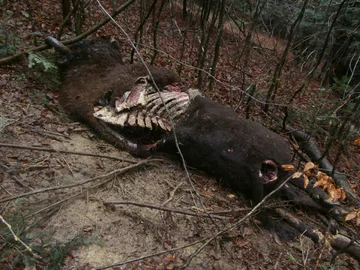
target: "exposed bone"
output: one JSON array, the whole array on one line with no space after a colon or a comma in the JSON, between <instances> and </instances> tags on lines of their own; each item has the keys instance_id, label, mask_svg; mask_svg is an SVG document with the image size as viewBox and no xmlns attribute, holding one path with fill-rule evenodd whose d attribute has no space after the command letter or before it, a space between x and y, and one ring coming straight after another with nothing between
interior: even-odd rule
<instances>
[{"instance_id":1,"label":"exposed bone","mask_svg":"<svg viewBox=\"0 0 360 270\"><path fill-rule=\"evenodd\" d=\"M198 89L191 88L187 90L187 92L189 96L190 100L194 99L195 97L200 95L201 96L202 96L201 91L200 93L199 89Z\"/></svg>"},{"instance_id":2,"label":"exposed bone","mask_svg":"<svg viewBox=\"0 0 360 270\"><path fill-rule=\"evenodd\" d=\"M123 110L132 108L138 105L142 105L142 106L146 105L147 102L145 97L146 91L149 85L147 77L139 77L131 91L127 95L124 102L120 101L124 99L120 99L119 103L116 103L115 108L116 111L119 112L123 111Z\"/></svg>"},{"instance_id":3,"label":"exposed bone","mask_svg":"<svg viewBox=\"0 0 360 270\"><path fill-rule=\"evenodd\" d=\"M150 109L150 103L147 107L148 109L149 107L150 111L151 114L155 114L156 111L159 107L164 106L164 102L165 104L169 101L173 99L176 99L177 93L165 92L167 93L161 93L156 100L153 101L151 105L155 105Z\"/></svg>"},{"instance_id":4,"label":"exposed bone","mask_svg":"<svg viewBox=\"0 0 360 270\"><path fill-rule=\"evenodd\" d=\"M179 104L184 100L189 101L189 98L187 94L185 93L176 93L177 95L174 99L166 104L166 108L167 106L169 113L172 107L177 107L181 106L188 107L184 105L186 104ZM163 116L163 114L166 110L165 106L162 107L162 108L158 110L157 115L162 116Z\"/></svg>"},{"instance_id":5,"label":"exposed bone","mask_svg":"<svg viewBox=\"0 0 360 270\"><path fill-rule=\"evenodd\" d=\"M157 120L156 116L155 116L151 117L151 119L152 123L158 126L159 125Z\"/></svg>"},{"instance_id":6,"label":"exposed bone","mask_svg":"<svg viewBox=\"0 0 360 270\"><path fill-rule=\"evenodd\" d=\"M137 125L143 128L145 128L144 116L142 112L139 111L137 117Z\"/></svg>"},{"instance_id":7,"label":"exposed bone","mask_svg":"<svg viewBox=\"0 0 360 270\"><path fill-rule=\"evenodd\" d=\"M126 92L121 98L116 98L115 105L115 109L108 106L99 110L94 108L94 116L105 122L116 125L123 126L127 124L131 126L137 125L144 128L149 128L151 131L155 125L166 131L171 131L172 128L168 118L174 119L184 113L188 106L190 99L188 94L184 92L165 90L161 92L156 92L149 82L147 77L139 77L131 91ZM198 93L198 91L190 89L189 92L193 93ZM169 115L166 114L166 107Z\"/></svg>"},{"instance_id":8,"label":"exposed bone","mask_svg":"<svg viewBox=\"0 0 360 270\"><path fill-rule=\"evenodd\" d=\"M178 101L177 106L173 107L168 110L171 117L174 119L184 113L187 108L189 104L189 101L188 96L187 98L183 98L179 100Z\"/></svg>"},{"instance_id":9,"label":"exposed bone","mask_svg":"<svg viewBox=\"0 0 360 270\"><path fill-rule=\"evenodd\" d=\"M128 121L127 120L128 125L133 126L137 125L136 124L136 122L137 116L136 118L137 114L137 111L132 112L130 113Z\"/></svg>"},{"instance_id":10,"label":"exposed bone","mask_svg":"<svg viewBox=\"0 0 360 270\"><path fill-rule=\"evenodd\" d=\"M94 113L94 117L95 117L102 120L102 121L107 122L111 121L111 119L113 116L111 109L107 107L102 107L104 108L100 109ZM98 106L97 108L99 108Z\"/></svg>"},{"instance_id":11,"label":"exposed bone","mask_svg":"<svg viewBox=\"0 0 360 270\"><path fill-rule=\"evenodd\" d=\"M145 123L146 127L150 129L151 131L152 129L151 118L147 115L145 115Z\"/></svg>"},{"instance_id":12,"label":"exposed bone","mask_svg":"<svg viewBox=\"0 0 360 270\"><path fill-rule=\"evenodd\" d=\"M156 93L152 93L148 95L147 96L147 102L150 103L159 97L159 93L157 91Z\"/></svg>"},{"instance_id":13,"label":"exposed bone","mask_svg":"<svg viewBox=\"0 0 360 270\"><path fill-rule=\"evenodd\" d=\"M119 109L118 108L125 102L128 97L130 93L130 91L126 92L125 92L122 97L118 98L120 97L116 97L115 100L115 109L118 113L119 111Z\"/></svg>"},{"instance_id":14,"label":"exposed bone","mask_svg":"<svg viewBox=\"0 0 360 270\"><path fill-rule=\"evenodd\" d=\"M171 131L172 129L172 127L170 123L165 119L163 121L165 126L167 130L167 131Z\"/></svg>"},{"instance_id":15,"label":"exposed bone","mask_svg":"<svg viewBox=\"0 0 360 270\"><path fill-rule=\"evenodd\" d=\"M128 119L129 115L129 113L123 113L118 116L115 124L117 125L124 126Z\"/></svg>"},{"instance_id":16,"label":"exposed bone","mask_svg":"<svg viewBox=\"0 0 360 270\"><path fill-rule=\"evenodd\" d=\"M164 123L162 119L160 118L158 118L158 122L160 127L164 130L167 130L167 128Z\"/></svg>"}]
</instances>

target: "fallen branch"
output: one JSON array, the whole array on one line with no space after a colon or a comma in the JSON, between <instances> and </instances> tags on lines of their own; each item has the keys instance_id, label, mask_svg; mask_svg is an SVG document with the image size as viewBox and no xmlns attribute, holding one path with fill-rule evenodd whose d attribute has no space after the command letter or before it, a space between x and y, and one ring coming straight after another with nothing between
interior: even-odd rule
<instances>
[{"instance_id":1,"label":"fallen branch","mask_svg":"<svg viewBox=\"0 0 360 270\"><path fill-rule=\"evenodd\" d=\"M161 159L148 159L126 167L118 169L104 175L103 175L88 179L78 183L53 187L43 189L35 190L31 192L21 194L11 197L3 199L0 200L0 203L15 200L19 198L25 197L54 190L70 188L77 186L83 185L87 183L91 182L117 174L121 174L126 172L130 170L141 166L152 162L164 161Z\"/></svg>"},{"instance_id":2,"label":"fallen branch","mask_svg":"<svg viewBox=\"0 0 360 270\"><path fill-rule=\"evenodd\" d=\"M345 236L338 234L336 235L330 235L328 239L325 239L330 242L331 247L335 249L340 251L340 253L346 253L354 258L360 262L360 245L354 241L357 239L351 240ZM290 225L311 239L317 244L324 236L321 232L315 229L304 223L300 220L283 209L276 209L275 212L280 216L286 220Z\"/></svg>"},{"instance_id":3,"label":"fallen branch","mask_svg":"<svg viewBox=\"0 0 360 270\"><path fill-rule=\"evenodd\" d=\"M354 258L359 262L360 262L360 245L354 241L357 239L350 240L349 238L348 238L342 235L337 234L337 235L330 236L330 243L332 247L336 250L340 251L340 254L344 252ZM336 255L333 259L335 260Z\"/></svg>"},{"instance_id":4,"label":"fallen branch","mask_svg":"<svg viewBox=\"0 0 360 270\"><path fill-rule=\"evenodd\" d=\"M151 204L129 201L110 201L108 202L104 202L105 207L106 206L118 204L134 205L136 206L143 207L165 211L181 214L186 215L197 216L195 217L210 218L220 219L224 220L229 218L226 217L215 215L201 213L188 211L179 209L171 208L160 206L156 206Z\"/></svg>"},{"instance_id":5,"label":"fallen branch","mask_svg":"<svg viewBox=\"0 0 360 270\"><path fill-rule=\"evenodd\" d=\"M111 181L113 179L110 179L108 180L95 185L89 187L85 189L83 189L79 192L69 197L67 197L63 199L45 207L25 217L25 219L36 215L51 208L63 203L67 201L77 197L81 195L83 195L84 192L98 187L102 185L104 185Z\"/></svg>"},{"instance_id":6,"label":"fallen branch","mask_svg":"<svg viewBox=\"0 0 360 270\"><path fill-rule=\"evenodd\" d=\"M303 151L307 154L312 161L317 162L319 159L319 167L327 172L332 172L334 169L331 163L325 158L321 158L322 154L314 138L304 132L295 130L288 126L288 129L293 135ZM345 190L347 194L350 194L353 199L357 201L355 202L360 205L360 202L358 201L358 197L355 193L351 188L345 176L338 171L336 169L334 172L333 178L337 185L341 187Z\"/></svg>"},{"instance_id":7,"label":"fallen branch","mask_svg":"<svg viewBox=\"0 0 360 270\"><path fill-rule=\"evenodd\" d=\"M0 143L0 147L16 148L21 149L34 150L38 151L51 152L66 154L80 155L85 156L90 156L104 158L112 159L130 163L137 163L138 161L130 159L122 158L106 155L82 152L72 151L62 150L58 150L50 148L35 147L18 145L12 144Z\"/></svg>"},{"instance_id":8,"label":"fallen branch","mask_svg":"<svg viewBox=\"0 0 360 270\"><path fill-rule=\"evenodd\" d=\"M302 233L316 243L318 243L324 236L321 232L315 229L304 223L291 214L285 210L280 208L274 209L275 210L273 211L281 217L285 219L285 221L289 223L290 225L301 233Z\"/></svg>"},{"instance_id":9,"label":"fallen branch","mask_svg":"<svg viewBox=\"0 0 360 270\"><path fill-rule=\"evenodd\" d=\"M334 169L333 165L325 158L323 157L322 153L319 148L315 139L308 134L302 131L297 130L287 124L286 125L286 129L289 133L293 135L295 139L298 143L302 151L315 163L319 160L319 166L324 172L330 173L334 171L334 175L332 177L337 185L345 190L348 195L349 193L348 199L349 198L358 206L360 206L359 196L354 192L351 188L347 180L345 175ZM282 119L275 115L271 113L271 117L279 123L283 123Z\"/></svg>"},{"instance_id":10,"label":"fallen branch","mask_svg":"<svg viewBox=\"0 0 360 270\"><path fill-rule=\"evenodd\" d=\"M169 253L184 249L198 244L207 240L209 238L205 238L200 240L199 240L189 244L179 247L171 249L165 250L152 254L147 255L133 259L128 260L123 262L117 263L110 265L102 267L94 268L97 270L101 270L123 265L139 261L154 257L159 256L163 254Z\"/></svg>"}]
</instances>

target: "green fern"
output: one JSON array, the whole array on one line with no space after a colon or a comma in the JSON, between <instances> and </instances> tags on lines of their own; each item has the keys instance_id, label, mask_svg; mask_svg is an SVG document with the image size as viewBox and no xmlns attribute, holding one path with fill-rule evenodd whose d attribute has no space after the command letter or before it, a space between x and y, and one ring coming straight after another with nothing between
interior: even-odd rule
<instances>
[{"instance_id":1,"label":"green fern","mask_svg":"<svg viewBox=\"0 0 360 270\"><path fill-rule=\"evenodd\" d=\"M49 62L46 58L39 54L30 52L28 55L28 67L31 68L37 67L47 72L51 72L57 69L57 68L53 63Z\"/></svg>"}]
</instances>

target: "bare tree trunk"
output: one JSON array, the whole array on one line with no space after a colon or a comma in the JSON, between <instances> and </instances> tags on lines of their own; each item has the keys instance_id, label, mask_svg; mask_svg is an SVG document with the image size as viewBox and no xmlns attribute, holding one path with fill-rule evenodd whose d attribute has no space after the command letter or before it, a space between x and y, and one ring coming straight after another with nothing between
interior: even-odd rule
<instances>
[{"instance_id":1,"label":"bare tree trunk","mask_svg":"<svg viewBox=\"0 0 360 270\"><path fill-rule=\"evenodd\" d=\"M328 32L322 49L320 53L314 66L309 73L309 76L311 76L317 68L321 61L324 55L329 42L330 36L332 32L333 27L334 27L339 15L341 11L343 6L348 0L343 0L340 4L336 14L335 15Z\"/></svg>"},{"instance_id":2,"label":"bare tree trunk","mask_svg":"<svg viewBox=\"0 0 360 270\"><path fill-rule=\"evenodd\" d=\"M186 46L185 48L187 36L187 30L184 30L183 33L183 37L181 50L180 55L179 64L180 62L179 67L177 71L180 76L183 66L183 64L182 64L184 56L185 50Z\"/></svg>"},{"instance_id":3,"label":"bare tree trunk","mask_svg":"<svg viewBox=\"0 0 360 270\"><path fill-rule=\"evenodd\" d=\"M70 14L71 10L71 0L62 0L62 11L63 19L65 20L66 17Z\"/></svg>"},{"instance_id":4,"label":"bare tree trunk","mask_svg":"<svg viewBox=\"0 0 360 270\"><path fill-rule=\"evenodd\" d=\"M142 31L143 27L153 11L155 12L155 7L157 3L157 0L153 0L152 4L149 9L148 12L145 17L143 17L141 21L139 26L137 28L134 35L134 42L135 46L137 46L138 38L140 32L140 44L142 41ZM135 48L133 48L131 52L130 63L133 63L134 61Z\"/></svg>"},{"instance_id":5,"label":"bare tree trunk","mask_svg":"<svg viewBox=\"0 0 360 270\"><path fill-rule=\"evenodd\" d=\"M74 5L74 7L71 12L70 11L64 19L62 25L61 25L57 35L57 39L60 40L63 33L64 27L71 24L71 16L75 13L78 6L81 0L77 0Z\"/></svg>"},{"instance_id":6,"label":"bare tree trunk","mask_svg":"<svg viewBox=\"0 0 360 270\"><path fill-rule=\"evenodd\" d=\"M249 119L250 112L252 100L254 99L252 97L254 96L256 89L256 85L252 85L249 91L249 95L246 103L246 107L245 111L246 115L246 119Z\"/></svg>"},{"instance_id":7,"label":"bare tree trunk","mask_svg":"<svg viewBox=\"0 0 360 270\"><path fill-rule=\"evenodd\" d=\"M206 28L207 20L209 16L211 10L210 8L210 4L206 5L204 4L203 8L207 8L207 10L202 10L201 31L201 40L199 48L198 61L197 65L198 71L198 83L197 87L200 89L202 88L203 80L203 70L205 66L205 62L212 33L215 27L215 22L216 22L219 11L218 5L216 9L216 15L214 9L213 12L212 19L210 24L208 28ZM210 0L205 0L204 3L209 3L212 1Z\"/></svg>"},{"instance_id":8,"label":"bare tree trunk","mask_svg":"<svg viewBox=\"0 0 360 270\"><path fill-rule=\"evenodd\" d=\"M162 0L160 4L160 5L156 20L156 21L152 23L154 23L153 28L153 46L154 52L151 61L151 66L155 61L156 57L158 53L157 48L157 36L158 28L160 21L160 19L163 8L165 4L165 0ZM155 12L154 13L155 15Z\"/></svg>"},{"instance_id":9,"label":"bare tree trunk","mask_svg":"<svg viewBox=\"0 0 360 270\"><path fill-rule=\"evenodd\" d=\"M74 0L72 0L74 11L75 31L76 35L80 35L82 32L82 28L84 17L85 4L83 0L78 1Z\"/></svg>"},{"instance_id":10,"label":"bare tree trunk","mask_svg":"<svg viewBox=\"0 0 360 270\"><path fill-rule=\"evenodd\" d=\"M260 0L258 0L250 29L249 30L245 40L245 44L242 51L239 56L238 60L235 62L237 63L239 62L243 55L245 55L245 57L243 67L242 87L241 87L243 90L246 89L245 81L246 79L246 73L250 54L252 39L253 34L256 28L257 22L267 1L263 1L263 2L260 7ZM242 101L241 100L241 95L238 107ZM252 96L247 97L250 99L251 97Z\"/></svg>"},{"instance_id":11,"label":"bare tree trunk","mask_svg":"<svg viewBox=\"0 0 360 270\"><path fill-rule=\"evenodd\" d=\"M183 10L182 8L183 19L186 19L187 17L187 0L183 0L183 8L182 6Z\"/></svg>"},{"instance_id":12,"label":"bare tree trunk","mask_svg":"<svg viewBox=\"0 0 360 270\"><path fill-rule=\"evenodd\" d=\"M305 12L306 7L309 1L310 0L305 0L302 7L301 11L300 11L298 16L292 25L290 31L286 47L284 51L280 61L277 65L273 75L272 81L269 89L267 95L265 103L264 110L266 112L268 111L269 107L270 100L274 100L275 94L279 84L281 72L290 48L291 46L292 41L295 35L295 31L297 27L301 21Z\"/></svg>"},{"instance_id":13,"label":"bare tree trunk","mask_svg":"<svg viewBox=\"0 0 360 270\"><path fill-rule=\"evenodd\" d=\"M225 7L226 1L224 0L220 0L220 4L218 28L217 33L215 46L215 50L214 57L211 69L211 75L209 85L209 90L212 90L214 85L214 80L216 73L216 68L218 60L220 53L220 48L225 18Z\"/></svg>"}]
</instances>

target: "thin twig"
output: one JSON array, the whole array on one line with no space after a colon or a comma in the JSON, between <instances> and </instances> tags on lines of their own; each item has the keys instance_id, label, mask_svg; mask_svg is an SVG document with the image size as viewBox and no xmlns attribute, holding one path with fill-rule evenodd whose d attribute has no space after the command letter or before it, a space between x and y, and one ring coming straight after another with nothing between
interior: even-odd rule
<instances>
[{"instance_id":1,"label":"thin twig","mask_svg":"<svg viewBox=\"0 0 360 270\"><path fill-rule=\"evenodd\" d=\"M184 269L189 266L193 258L197 256L207 245L220 235L236 227L242 223L243 221L249 217L258 210L263 203L275 193L283 187L292 177L293 176L290 176L281 184L275 189L264 197L251 211L242 218L235 223L226 227L225 229L219 231L211 237L202 245L194 252L190 256L187 261L182 267L182 269Z\"/></svg>"},{"instance_id":2,"label":"thin twig","mask_svg":"<svg viewBox=\"0 0 360 270\"><path fill-rule=\"evenodd\" d=\"M40 151L51 152L56 152L65 154L69 154L86 156L90 156L104 158L112 159L130 163L136 163L139 161L129 159L116 157L107 155L96 154L92 153L81 152L64 150L55 150L57 149L38 147L26 146L11 144L4 143L0 143L0 147L16 148L20 149L24 149Z\"/></svg>"},{"instance_id":3,"label":"thin twig","mask_svg":"<svg viewBox=\"0 0 360 270\"><path fill-rule=\"evenodd\" d=\"M172 212L180 214L188 215L205 218L209 218L209 214L200 213L196 213L189 211L178 209L165 207L161 206L157 206L150 204L131 201L107 201L109 202L104 202L104 206L105 205L124 204L133 205L141 207L145 207L153 209L159 209L157 210ZM227 219L229 218L221 216L215 215L210 215L211 218L222 219Z\"/></svg>"},{"instance_id":4,"label":"thin twig","mask_svg":"<svg viewBox=\"0 0 360 270\"><path fill-rule=\"evenodd\" d=\"M197 251L194 252L192 256L190 262L188 259L188 263L190 263L193 258L207 245L212 241L218 236L223 233L228 231L234 228L240 224L247 218L251 215L269 198L275 193L283 187L292 177L292 175L288 178L280 185L274 190L264 197L262 201L257 204L248 214L241 219L235 223L218 232L214 235L210 237L207 237L189 244L180 247L167 250L165 250L152 254L147 255L126 261L110 265L103 267L96 268L96 270L100 270L107 269L112 267L119 266L138 261L158 256L163 254L172 252L183 249L189 247L190 247L203 242L205 241L207 242L200 247L199 247Z\"/></svg>"},{"instance_id":5,"label":"thin twig","mask_svg":"<svg viewBox=\"0 0 360 270\"><path fill-rule=\"evenodd\" d=\"M31 192L21 194L11 197L3 199L0 200L0 204L1 203L18 199L18 198L30 196L35 194L42 193L54 190L69 188L77 186L83 185L90 182L104 178L114 175L127 172L128 171L148 163L153 162L164 161L161 159L148 159L126 167L118 169L104 175L99 176L85 180L81 182L73 184L59 186L47 188L43 189L35 190Z\"/></svg>"},{"instance_id":6,"label":"thin twig","mask_svg":"<svg viewBox=\"0 0 360 270\"><path fill-rule=\"evenodd\" d=\"M72 196L66 198L62 200L58 201L43 208L25 217L25 219L32 217L42 212L47 210L60 204L65 202L66 201L70 200L82 194L84 192L82 191L80 192L79 192Z\"/></svg>"},{"instance_id":7,"label":"thin twig","mask_svg":"<svg viewBox=\"0 0 360 270\"><path fill-rule=\"evenodd\" d=\"M163 207L169 203L171 201L172 201L175 195L175 193L180 186L184 184L183 183L179 183L170 193L170 195L168 199L164 201L161 205ZM155 218L159 212L158 210L154 215L153 218Z\"/></svg>"},{"instance_id":8,"label":"thin twig","mask_svg":"<svg viewBox=\"0 0 360 270\"><path fill-rule=\"evenodd\" d=\"M69 164L62 153L60 153L57 151L60 155L62 159L65 163L68 169L72 175L75 179L77 178L70 166Z\"/></svg>"},{"instance_id":9,"label":"thin twig","mask_svg":"<svg viewBox=\"0 0 360 270\"><path fill-rule=\"evenodd\" d=\"M198 244L207 240L209 238L205 238L200 240L199 240L189 244L176 248L165 250L152 254L147 255L133 259L128 260L123 262L117 263L110 265L102 267L94 268L97 270L101 270L123 265L135 262L162 255L163 254L169 253L184 249Z\"/></svg>"},{"instance_id":10,"label":"thin twig","mask_svg":"<svg viewBox=\"0 0 360 270\"><path fill-rule=\"evenodd\" d=\"M4 218L0 215L0 220L6 225L13 236L15 241L17 241L21 243L29 252L33 253L32 248L31 248L24 243L15 233L12 229L12 226L8 223L6 222Z\"/></svg>"},{"instance_id":11,"label":"thin twig","mask_svg":"<svg viewBox=\"0 0 360 270\"><path fill-rule=\"evenodd\" d=\"M110 179L103 182L96 184L85 189L69 197L67 197L62 200L58 201L39 210L25 217L25 219L29 218L49 209L65 202L72 199L77 197L81 195L86 191L87 192L92 189L96 188L109 182L113 180L111 179Z\"/></svg>"}]
</instances>

